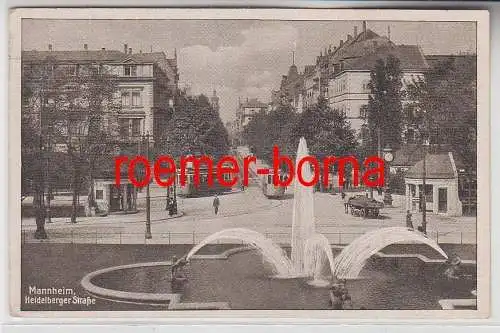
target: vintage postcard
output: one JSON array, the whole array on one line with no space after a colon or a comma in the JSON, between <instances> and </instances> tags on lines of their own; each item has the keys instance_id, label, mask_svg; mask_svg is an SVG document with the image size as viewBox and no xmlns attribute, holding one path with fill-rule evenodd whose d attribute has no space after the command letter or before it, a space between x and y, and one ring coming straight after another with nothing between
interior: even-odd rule
<instances>
[{"instance_id":1,"label":"vintage postcard","mask_svg":"<svg viewBox=\"0 0 500 333\"><path fill-rule=\"evenodd\" d=\"M337 319L364 320L404 318L437 319L487 318L490 304L489 175L489 21L488 11L437 11L297 9L15 9L10 16L9 200L11 315L26 317L214 318L251 319Z\"/></svg>"}]
</instances>

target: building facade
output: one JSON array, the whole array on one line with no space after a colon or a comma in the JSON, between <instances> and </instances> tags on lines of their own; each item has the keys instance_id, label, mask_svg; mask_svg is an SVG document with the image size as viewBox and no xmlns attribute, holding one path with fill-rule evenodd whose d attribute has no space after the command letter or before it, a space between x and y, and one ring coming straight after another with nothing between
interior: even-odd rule
<instances>
[{"instance_id":1,"label":"building facade","mask_svg":"<svg viewBox=\"0 0 500 333\"><path fill-rule=\"evenodd\" d=\"M390 30L386 36L382 36L367 28L366 22L363 22L362 29L358 34L358 26L354 27L353 34L348 34L345 40L340 40L337 46L330 46L321 51L314 65L306 65L302 74L298 70L294 62L290 67L287 75L283 75L279 91L273 92L273 103L284 101L276 97L285 96L287 101L299 112L305 107L315 104L320 96L326 98L331 108L336 109L345 114L350 122L353 129L360 133L367 120L366 108L371 90L369 85L371 72L379 59L385 60L388 56L392 55L399 59L401 65L403 89L415 79L423 78L424 73L429 69L425 56L418 45L396 45L390 39Z\"/></svg>"},{"instance_id":2,"label":"building facade","mask_svg":"<svg viewBox=\"0 0 500 333\"><path fill-rule=\"evenodd\" d=\"M251 121L256 114L263 112L267 112L268 108L267 104L262 102L255 98L251 99L247 99L243 102L240 101L236 114L237 122L237 128L239 132L243 131L244 127Z\"/></svg>"},{"instance_id":3,"label":"building facade","mask_svg":"<svg viewBox=\"0 0 500 333\"><path fill-rule=\"evenodd\" d=\"M85 43L83 49L76 51L55 51L50 44L47 51L22 51L22 87L23 91L22 110L23 118L33 122L33 128L41 131L40 149L61 154L60 159L70 159L70 150L79 150L83 142L87 142L89 147L95 147L90 142L97 140L107 140L97 142L113 148L114 154L136 154L144 153L145 145L154 146L172 115L178 88L177 56L168 59L164 52L135 53L125 44L122 51L114 50L89 50ZM104 164L99 160L92 169L92 181L82 187L93 193L94 203L93 207L86 203L87 214L105 214L116 211L136 212L137 189L123 178L120 188L114 185L114 166ZM98 160L99 152L94 156L93 150L87 150L84 154L88 160L82 161L82 165L94 159ZM99 138L90 138L93 132L88 129L99 126ZM71 183L60 184L66 189L75 184ZM99 88L107 89L107 93L100 94ZM105 139L100 133L106 133Z\"/></svg>"},{"instance_id":4,"label":"building facade","mask_svg":"<svg viewBox=\"0 0 500 333\"><path fill-rule=\"evenodd\" d=\"M24 78L33 79L27 72L33 73L36 66L45 66L50 63L51 70L64 68L70 76L77 77L90 68L94 69L99 72L105 72L113 78L117 85L113 103L118 106L117 112L104 111L103 125L120 143L137 142L147 134L151 143L157 138L171 116L177 92L179 75L178 73L176 51L173 58L167 58L164 52L142 53L134 53L125 43L123 51L100 49L102 50L89 50L86 43L81 51L54 51L49 44L49 51L22 51L22 62ZM40 105L31 105L30 110L35 113L39 112ZM69 133L74 124L67 124ZM27 86L35 82L22 82ZM115 122L117 126L112 126Z\"/></svg>"}]
</instances>

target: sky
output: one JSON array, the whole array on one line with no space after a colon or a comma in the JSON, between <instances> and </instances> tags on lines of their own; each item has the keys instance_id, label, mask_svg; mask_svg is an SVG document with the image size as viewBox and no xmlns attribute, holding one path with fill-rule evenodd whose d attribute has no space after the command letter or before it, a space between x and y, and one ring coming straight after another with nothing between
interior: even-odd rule
<instances>
[{"instance_id":1,"label":"sky","mask_svg":"<svg viewBox=\"0 0 500 333\"><path fill-rule=\"evenodd\" d=\"M282 75L286 74L292 62L292 52L295 52L295 63L302 72L305 65L314 64L317 55L330 45L337 47L341 39L346 40L348 34L352 34L355 25L361 33L362 21L281 21L259 20L60 20L24 19L22 27L22 50L48 50L48 44L52 44L54 50L82 50L85 43L92 50L106 49L123 50L123 44L127 44L136 52L164 51L170 58L177 51L181 87L189 86L192 94L212 95L214 88L220 98L220 115L224 122L233 120L239 99L256 98L269 103L272 90L278 90ZM420 46L425 54L456 54L462 52L476 52L476 33L475 22L409 22L367 21L367 28L385 37L390 26L391 40L397 44L415 44Z\"/></svg>"}]
</instances>

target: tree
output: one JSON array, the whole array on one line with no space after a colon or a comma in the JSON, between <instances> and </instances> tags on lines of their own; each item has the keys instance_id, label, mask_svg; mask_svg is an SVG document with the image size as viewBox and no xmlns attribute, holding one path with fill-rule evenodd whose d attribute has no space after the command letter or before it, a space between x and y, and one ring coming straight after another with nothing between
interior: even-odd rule
<instances>
[{"instance_id":1,"label":"tree","mask_svg":"<svg viewBox=\"0 0 500 333\"><path fill-rule=\"evenodd\" d=\"M218 155L227 154L229 150L229 140L227 130L224 126L217 111L214 110L207 97L203 95L197 96L188 96L181 94L177 99L177 105L173 116L167 124L164 134L160 139L159 150L163 153L169 154L177 157L189 154Z\"/></svg>"},{"instance_id":2,"label":"tree","mask_svg":"<svg viewBox=\"0 0 500 333\"><path fill-rule=\"evenodd\" d=\"M402 106L402 75L400 67L400 63L398 59L391 55L384 61L381 59L378 60L375 67L370 74L371 79L369 85L371 92L366 110L367 112L370 143L372 152L377 153L387 145L396 150L400 145L402 140L401 136L403 123Z\"/></svg>"},{"instance_id":3,"label":"tree","mask_svg":"<svg viewBox=\"0 0 500 333\"><path fill-rule=\"evenodd\" d=\"M267 113L263 111L253 117L251 121L247 124L243 130L243 136L247 142L254 150L258 156L269 163L272 163L273 147L277 146L282 154L293 155L295 151L291 148L293 125L297 116L292 106L288 104L280 104L277 108Z\"/></svg>"},{"instance_id":4,"label":"tree","mask_svg":"<svg viewBox=\"0 0 500 333\"><path fill-rule=\"evenodd\" d=\"M477 134L477 114L476 61L475 56L461 56L439 62L421 79L414 80L406 89L408 98L411 102L405 107L407 124L420 130L420 136L428 138L431 144L451 144L454 148L455 153L460 153L464 161L475 168L476 160Z\"/></svg>"},{"instance_id":5,"label":"tree","mask_svg":"<svg viewBox=\"0 0 500 333\"><path fill-rule=\"evenodd\" d=\"M244 140L251 148L253 153L259 156L263 156L263 150L270 145L269 138L266 134L267 120L267 116L265 111L261 111L253 116L249 123L244 127L242 135Z\"/></svg>"},{"instance_id":6,"label":"tree","mask_svg":"<svg viewBox=\"0 0 500 333\"><path fill-rule=\"evenodd\" d=\"M325 98L320 97L317 103L308 108L301 114L297 117L293 132L294 139L293 146L296 147L300 138L303 137L307 140L310 153L318 157L329 156L343 156L355 153L357 143L355 133L347 119L346 115L336 109L332 110L329 106Z\"/></svg>"},{"instance_id":7,"label":"tree","mask_svg":"<svg viewBox=\"0 0 500 333\"><path fill-rule=\"evenodd\" d=\"M105 67L97 64L77 65L60 65L48 56L42 63L30 66L24 73L23 89L30 92L31 101L24 110L27 115L37 115L40 135L40 146L39 151L51 151L57 146L64 151L69 162L69 170L58 170L58 172L70 172L72 195L72 208L71 222L76 223L78 197L84 183L88 182L90 188L88 201L90 207L95 206L95 201L93 197L93 178L95 172L105 159L111 159L114 147L111 143L117 132L118 111L120 107L117 103L117 84L114 76L110 75Z\"/></svg>"}]
</instances>

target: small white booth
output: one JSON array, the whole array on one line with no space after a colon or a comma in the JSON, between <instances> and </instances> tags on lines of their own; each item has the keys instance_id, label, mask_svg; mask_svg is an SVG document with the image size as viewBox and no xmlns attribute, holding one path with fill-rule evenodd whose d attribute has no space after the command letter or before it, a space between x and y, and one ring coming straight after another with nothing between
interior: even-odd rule
<instances>
[{"instance_id":1,"label":"small white booth","mask_svg":"<svg viewBox=\"0 0 500 333\"><path fill-rule=\"evenodd\" d=\"M450 152L442 154L427 154L425 159L426 163L425 170L425 194L426 200L425 207L426 211L449 216L462 216L462 205L459 199L458 188L458 174L453 156ZM423 196L423 186L424 164L422 159L408 170L405 176L405 193L406 209L415 212L421 211L423 207L421 203Z\"/></svg>"},{"instance_id":2,"label":"small white booth","mask_svg":"<svg viewBox=\"0 0 500 333\"><path fill-rule=\"evenodd\" d=\"M127 213L137 213L137 188L131 183L122 179L119 187L115 185L115 179L95 179L94 184L94 196L98 209L99 213L114 213L118 212Z\"/></svg>"}]
</instances>

